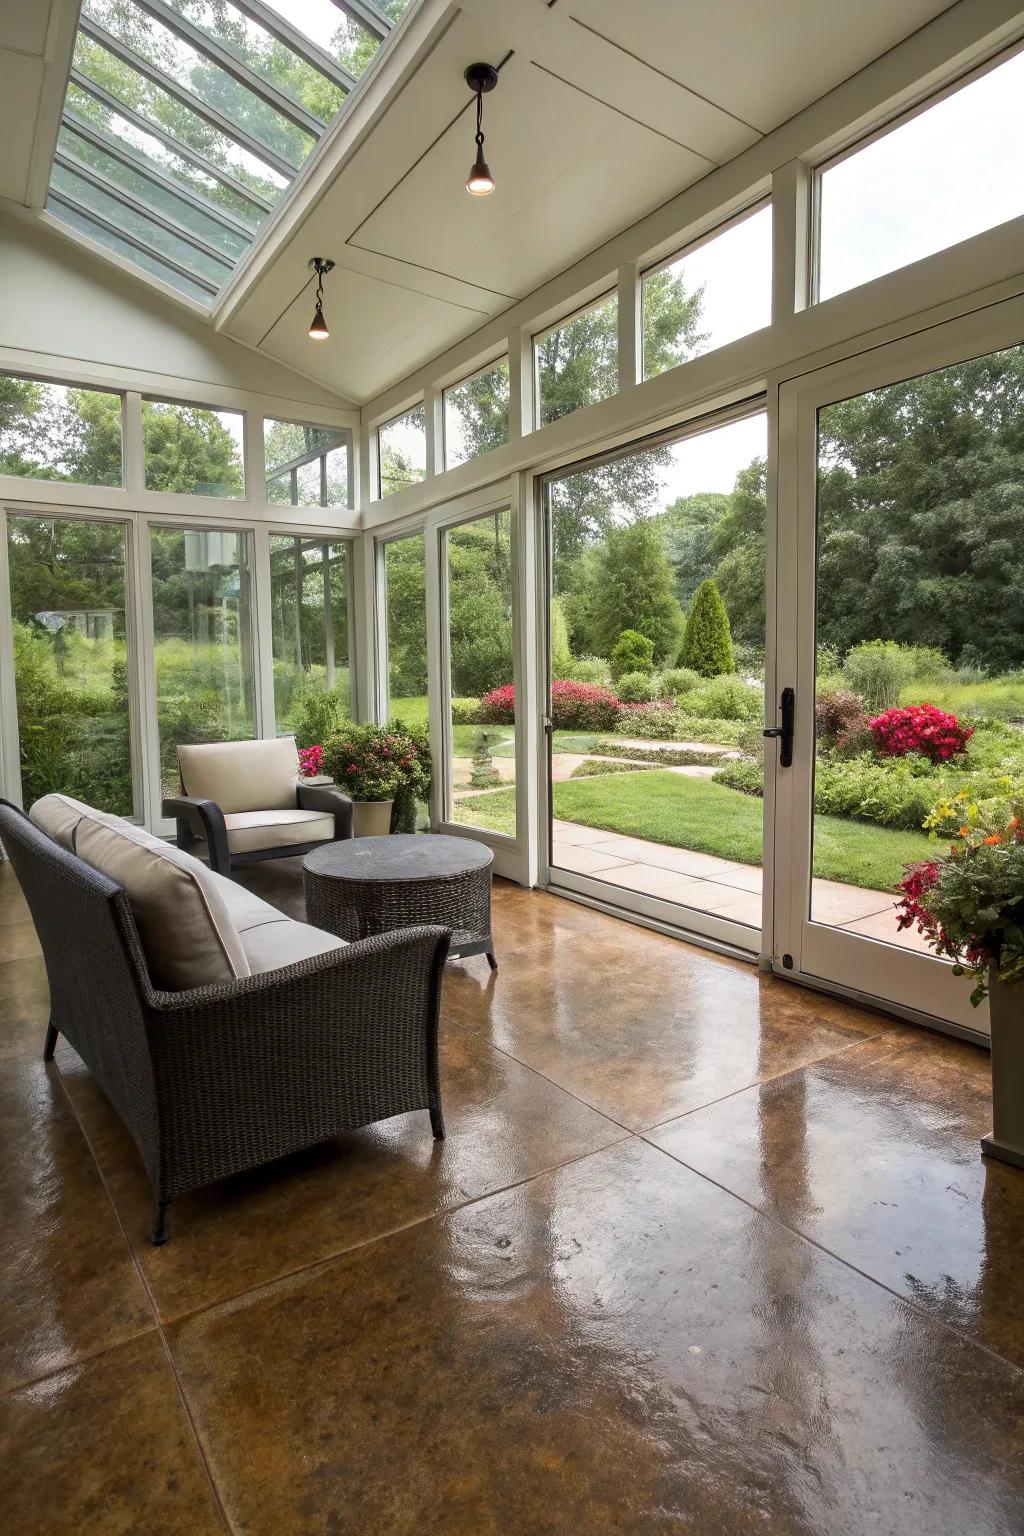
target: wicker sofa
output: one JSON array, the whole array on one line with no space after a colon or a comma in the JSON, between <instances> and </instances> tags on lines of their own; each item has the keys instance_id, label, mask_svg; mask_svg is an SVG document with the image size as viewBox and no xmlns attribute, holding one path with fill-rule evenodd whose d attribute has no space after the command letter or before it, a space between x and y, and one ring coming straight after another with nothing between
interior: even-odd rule
<instances>
[{"instance_id":1,"label":"wicker sofa","mask_svg":"<svg viewBox=\"0 0 1024 1536\"><path fill-rule=\"evenodd\" d=\"M442 927L412 928L349 944L284 916L235 884L128 824L53 795L32 807L31 817L0 799L0 835L32 913L46 964L52 1008L43 1055L50 1060L60 1033L68 1039L103 1089L136 1143L156 1199L153 1243L168 1241L168 1205L177 1195L364 1125L414 1110L428 1109L435 1138L444 1136L437 1053L440 988L450 934ZM239 941L236 956L224 943L229 920ZM126 886L95 865L124 868ZM181 920L167 920L167 884ZM216 920L207 932L194 927L212 912ZM183 986L196 964L202 981Z\"/></svg>"}]
</instances>

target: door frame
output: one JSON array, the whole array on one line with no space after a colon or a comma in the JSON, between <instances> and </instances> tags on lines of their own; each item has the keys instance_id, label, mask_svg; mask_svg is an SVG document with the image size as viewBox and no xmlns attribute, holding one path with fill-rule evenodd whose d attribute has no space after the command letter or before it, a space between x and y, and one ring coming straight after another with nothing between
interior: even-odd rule
<instances>
[{"instance_id":1,"label":"door frame","mask_svg":"<svg viewBox=\"0 0 1024 1536\"><path fill-rule=\"evenodd\" d=\"M769 967L781 977L838 992L940 1030L986 1042L989 1035L987 1008L971 1009L966 985L952 979L949 965L930 956L812 922L808 914L813 811L814 709L807 704L815 698L817 467L817 412L826 405L1024 343L1024 298L1016 297L843 359L779 384L777 560L775 590L769 592L769 625L776 637L775 708L783 687L796 687L796 708L793 768L779 768L777 751L767 753L774 808L774 937Z\"/></svg>"}]
</instances>

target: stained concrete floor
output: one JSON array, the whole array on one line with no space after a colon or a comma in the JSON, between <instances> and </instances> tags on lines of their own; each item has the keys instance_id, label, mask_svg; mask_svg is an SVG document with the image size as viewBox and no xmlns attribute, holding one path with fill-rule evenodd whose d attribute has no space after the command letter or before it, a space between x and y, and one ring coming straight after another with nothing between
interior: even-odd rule
<instances>
[{"instance_id":1,"label":"stained concrete floor","mask_svg":"<svg viewBox=\"0 0 1024 1536\"><path fill-rule=\"evenodd\" d=\"M767 1532L822 1536L1017 1536L1024 1526L1024 1175L978 1157L989 1116L988 1059L975 1048L930 1036L558 899L498 883L494 893L499 975L480 958L450 966L445 983L442 1066L449 1139L435 1146L424 1114L394 1120L176 1202L172 1244L148 1246L149 1192L132 1144L70 1047L47 1069L40 1060L48 994L32 928L8 866L0 869L0 1511L14 1536L233 1532L243 1536L440 1533L450 1536ZM294 913L302 901L297 869L284 864L253 869L249 883Z\"/></svg>"}]
</instances>

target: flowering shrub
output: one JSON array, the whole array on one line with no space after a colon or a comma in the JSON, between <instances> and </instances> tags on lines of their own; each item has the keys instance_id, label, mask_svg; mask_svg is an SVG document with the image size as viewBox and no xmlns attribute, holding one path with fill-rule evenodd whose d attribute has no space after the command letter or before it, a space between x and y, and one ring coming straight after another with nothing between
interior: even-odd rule
<instances>
[{"instance_id":1,"label":"flowering shrub","mask_svg":"<svg viewBox=\"0 0 1024 1536\"><path fill-rule=\"evenodd\" d=\"M598 732L613 729L622 707L617 697L601 686L567 680L560 680L552 682L552 720L555 729L588 732ZM515 686L510 684L495 689L481 698L479 709L480 719L485 723L512 724L515 718Z\"/></svg>"},{"instance_id":2,"label":"flowering shrub","mask_svg":"<svg viewBox=\"0 0 1024 1536\"><path fill-rule=\"evenodd\" d=\"M897 929L916 928L938 955L954 960L953 974L971 976L976 984L970 998L975 1007L985 995L990 970L1006 985L1024 985L1024 811L1019 804L999 802L984 808L973 802L966 789L937 807L925 825L946 823L954 812L964 817L947 855L909 867L899 887Z\"/></svg>"},{"instance_id":3,"label":"flowering shrub","mask_svg":"<svg viewBox=\"0 0 1024 1536\"><path fill-rule=\"evenodd\" d=\"M324 755L323 745L316 744L303 749L299 749L298 754L300 775L305 778L314 778L322 772Z\"/></svg>"},{"instance_id":4,"label":"flowering shrub","mask_svg":"<svg viewBox=\"0 0 1024 1536\"><path fill-rule=\"evenodd\" d=\"M323 766L338 786L346 790L355 801L371 801L425 799L430 789L431 774L429 750L425 739L404 729L397 720L391 727L347 723L324 743Z\"/></svg>"},{"instance_id":5,"label":"flowering shrub","mask_svg":"<svg viewBox=\"0 0 1024 1536\"><path fill-rule=\"evenodd\" d=\"M513 683L493 689L479 700L478 714L479 720L486 724L515 724L515 689Z\"/></svg>"},{"instance_id":6,"label":"flowering shrub","mask_svg":"<svg viewBox=\"0 0 1024 1536\"><path fill-rule=\"evenodd\" d=\"M927 703L888 709L868 723L877 751L886 756L905 756L910 753L918 753L934 763L941 763L964 751L974 729L960 725L955 715L947 713Z\"/></svg>"}]
</instances>

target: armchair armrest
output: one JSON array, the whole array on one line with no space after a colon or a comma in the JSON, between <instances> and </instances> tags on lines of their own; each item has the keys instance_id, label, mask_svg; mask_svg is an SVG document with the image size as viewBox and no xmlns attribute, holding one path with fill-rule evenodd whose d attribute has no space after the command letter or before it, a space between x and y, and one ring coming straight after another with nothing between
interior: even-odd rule
<instances>
[{"instance_id":1,"label":"armchair armrest","mask_svg":"<svg viewBox=\"0 0 1024 1536\"><path fill-rule=\"evenodd\" d=\"M163 799L162 810L164 816L176 818L178 847L187 851L197 829L207 842L210 869L225 876L230 875L230 856L224 813L214 801L198 797L182 795Z\"/></svg>"},{"instance_id":2,"label":"armchair armrest","mask_svg":"<svg viewBox=\"0 0 1024 1536\"><path fill-rule=\"evenodd\" d=\"M331 787L307 785L300 783L297 790L299 808L329 812L335 816L335 839L340 840L352 838L353 813L351 799L336 788Z\"/></svg>"}]
</instances>

